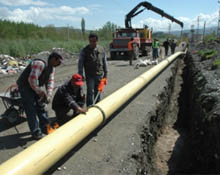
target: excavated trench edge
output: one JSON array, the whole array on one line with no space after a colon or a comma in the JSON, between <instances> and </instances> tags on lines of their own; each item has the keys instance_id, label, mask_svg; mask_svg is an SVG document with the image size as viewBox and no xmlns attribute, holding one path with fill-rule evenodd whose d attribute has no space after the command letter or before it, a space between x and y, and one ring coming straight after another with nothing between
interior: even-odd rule
<instances>
[{"instance_id":1,"label":"excavated trench edge","mask_svg":"<svg viewBox=\"0 0 220 175\"><path fill-rule=\"evenodd\" d=\"M137 163L137 175L142 175L151 174L149 175L166 174L170 175L179 174L212 174L212 175L220 173L220 166L219 168L220 160L220 128L219 130L220 122L220 111L218 99L218 95L215 88L216 88L212 82L208 81L207 76L201 69L198 62L198 58L193 58L189 52L184 59L179 59L173 64L177 64L172 69L173 76L168 79L166 87L162 93L157 97L160 102L156 108L156 111L153 111L147 115L148 119L144 125L141 135L142 147L142 151L135 159ZM172 126L179 134L179 138L176 139L175 147L172 151L171 157L167 160L168 168L168 172L160 172L155 165L155 154L154 150L156 142L162 133L164 128L169 125ZM204 88L208 85L213 88Z\"/></svg>"},{"instance_id":2,"label":"excavated trench edge","mask_svg":"<svg viewBox=\"0 0 220 175\"><path fill-rule=\"evenodd\" d=\"M148 119L143 127L142 133L141 134L142 148L142 152L137 156L136 160L138 165L137 174L138 175L152 174L156 174L160 173L156 170L154 163L154 156L155 158L154 147L156 142L158 138L161 134L164 128L174 122L175 122L178 111L177 103L177 99L173 99L173 98L177 97L172 95L174 91L176 78L177 73L180 66L178 65L182 64L182 60L178 59L174 64L176 65L171 68L172 72L172 76L170 76L167 80L167 84L162 93L158 95L159 104L158 102L158 104L155 111L150 112L147 116ZM172 104L170 103L172 100Z\"/></svg>"}]
</instances>

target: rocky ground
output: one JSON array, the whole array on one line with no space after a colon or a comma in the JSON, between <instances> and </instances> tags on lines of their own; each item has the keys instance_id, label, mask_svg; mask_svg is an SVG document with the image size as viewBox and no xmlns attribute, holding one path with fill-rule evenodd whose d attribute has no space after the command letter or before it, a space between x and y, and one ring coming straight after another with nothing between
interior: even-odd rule
<instances>
[{"instance_id":1,"label":"rocky ground","mask_svg":"<svg viewBox=\"0 0 220 175\"><path fill-rule=\"evenodd\" d=\"M143 89L130 101L112 116L105 125L99 128L89 136L55 165L48 170L45 174L61 175L76 174L101 175L105 174L124 175L133 174L143 175L148 174L152 175L165 174L173 175L180 174L212 174L220 172L219 165L219 158L220 154L219 150L219 117L220 113L219 102L219 78L220 70L218 65L212 65L220 56L219 44L215 41L207 44L201 44L189 47L189 52L184 59L179 59L172 64L153 81ZM10 127L2 120L0 120L0 162L3 162L35 142L31 140L29 130L25 121L14 127ZM135 66L129 66L128 61L109 61L109 72L108 83L102 96L104 98L142 73L148 70L155 65L149 65L135 70ZM77 72L77 55L71 55L71 59L66 59L65 64L56 69L56 85L62 84L66 80L71 77L72 74ZM18 75L0 77L0 91L2 92L17 79ZM205 60L201 51L206 49L215 50L217 53ZM49 114L52 120L54 118L54 114L49 105ZM0 111L4 112L4 107L1 103Z\"/></svg>"},{"instance_id":2,"label":"rocky ground","mask_svg":"<svg viewBox=\"0 0 220 175\"><path fill-rule=\"evenodd\" d=\"M170 100L169 96L171 95L172 89L172 84L175 80L174 76L176 71L177 61L171 65L127 104L110 118L108 122L85 139L78 147L74 149L46 173L47 174L63 175L72 174L92 174L96 175L100 174L128 175L141 174L145 174L150 171L142 167L144 158L143 148L146 147L152 148L153 145L145 144L144 134L157 135L157 137L152 137L154 138L152 143L155 143L155 139L160 135L157 129L161 131L159 127L161 127L165 121L165 112ZM29 130L25 121L14 127L8 127L2 119L0 122L0 162L2 163L17 153L23 150L30 145L35 143L35 141L31 140ZM132 66L129 66L128 61L109 61L109 70L108 83L102 96L105 97L124 85L142 73L150 69L153 65L136 69ZM77 72L77 56L73 56L73 59L66 59L65 63L56 69L56 85L60 84L71 77L72 74ZM0 82L1 84L0 91L4 92L8 86L14 83L18 76L18 75L0 77ZM51 118L54 118L54 114L49 105L49 114ZM0 109L3 113L5 107L1 104ZM148 149L150 157L152 154L152 149ZM172 145L168 143L167 149L169 150ZM147 128L151 132L145 132ZM147 161L148 165L150 165L151 161ZM163 106L158 110L158 106ZM150 128L150 124L155 127ZM166 156L167 161L169 156Z\"/></svg>"}]
</instances>

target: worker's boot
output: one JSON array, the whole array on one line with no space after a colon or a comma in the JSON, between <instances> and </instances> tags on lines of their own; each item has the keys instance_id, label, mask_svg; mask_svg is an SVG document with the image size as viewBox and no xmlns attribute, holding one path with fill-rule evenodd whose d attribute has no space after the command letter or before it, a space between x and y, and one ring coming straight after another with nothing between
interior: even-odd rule
<instances>
[{"instance_id":1,"label":"worker's boot","mask_svg":"<svg viewBox=\"0 0 220 175\"><path fill-rule=\"evenodd\" d=\"M59 126L58 122L55 122L53 125L54 130L55 129L59 128Z\"/></svg>"},{"instance_id":2,"label":"worker's boot","mask_svg":"<svg viewBox=\"0 0 220 175\"><path fill-rule=\"evenodd\" d=\"M50 134L55 131L51 126L52 125L48 124L46 126L47 134Z\"/></svg>"}]
</instances>

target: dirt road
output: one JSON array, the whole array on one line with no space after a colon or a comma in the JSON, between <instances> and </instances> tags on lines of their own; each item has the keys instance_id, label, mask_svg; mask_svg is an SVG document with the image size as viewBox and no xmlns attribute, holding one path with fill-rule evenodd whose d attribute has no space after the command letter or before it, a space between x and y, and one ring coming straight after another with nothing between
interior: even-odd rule
<instances>
[{"instance_id":1,"label":"dirt road","mask_svg":"<svg viewBox=\"0 0 220 175\"><path fill-rule=\"evenodd\" d=\"M141 150L141 141L140 134L145 123L147 114L151 111L155 110L155 107L158 102L157 95L162 91L166 84L168 79L172 74L171 68L175 65L172 64L150 84L146 87L133 99L120 110L111 117L104 126L100 127L75 148L45 174L62 175L126 175L134 175L138 171L135 159L134 158ZM26 121L14 127L8 128L2 120L0 120L0 164L35 142L31 139L28 127ZM134 69L134 67L130 66L128 61L109 61L108 63L109 69L108 84L105 88L102 98L107 96L152 67L153 66L141 67L138 69ZM66 60L64 65L57 68L55 77L57 86L71 77L72 74L77 72L77 59L73 60ZM18 75L6 77L0 79L0 91L3 92L10 84L14 83ZM48 109L50 117L54 118L54 113L49 105ZM4 107L1 103L0 108L0 112L4 113Z\"/></svg>"}]
</instances>

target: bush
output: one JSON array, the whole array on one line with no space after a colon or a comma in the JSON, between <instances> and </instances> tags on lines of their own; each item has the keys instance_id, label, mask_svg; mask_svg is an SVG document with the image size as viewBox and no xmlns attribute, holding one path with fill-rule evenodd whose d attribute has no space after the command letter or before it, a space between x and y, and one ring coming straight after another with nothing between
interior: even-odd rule
<instances>
[{"instance_id":1,"label":"bush","mask_svg":"<svg viewBox=\"0 0 220 175\"><path fill-rule=\"evenodd\" d=\"M23 43L22 45L22 41L19 40L17 41L10 42L12 43L9 45L9 55L15 57L21 57L26 55L25 49Z\"/></svg>"},{"instance_id":2,"label":"bush","mask_svg":"<svg viewBox=\"0 0 220 175\"><path fill-rule=\"evenodd\" d=\"M212 65L212 69L217 69L220 65L220 59L219 58L215 60Z\"/></svg>"},{"instance_id":3,"label":"bush","mask_svg":"<svg viewBox=\"0 0 220 175\"><path fill-rule=\"evenodd\" d=\"M8 42L1 40L0 41L0 54L8 54L9 56L9 47L8 46L10 45L6 43Z\"/></svg>"},{"instance_id":4,"label":"bush","mask_svg":"<svg viewBox=\"0 0 220 175\"><path fill-rule=\"evenodd\" d=\"M204 60L210 59L216 56L217 54L216 50L203 50L199 51L199 56L201 56L201 59Z\"/></svg>"}]
</instances>

